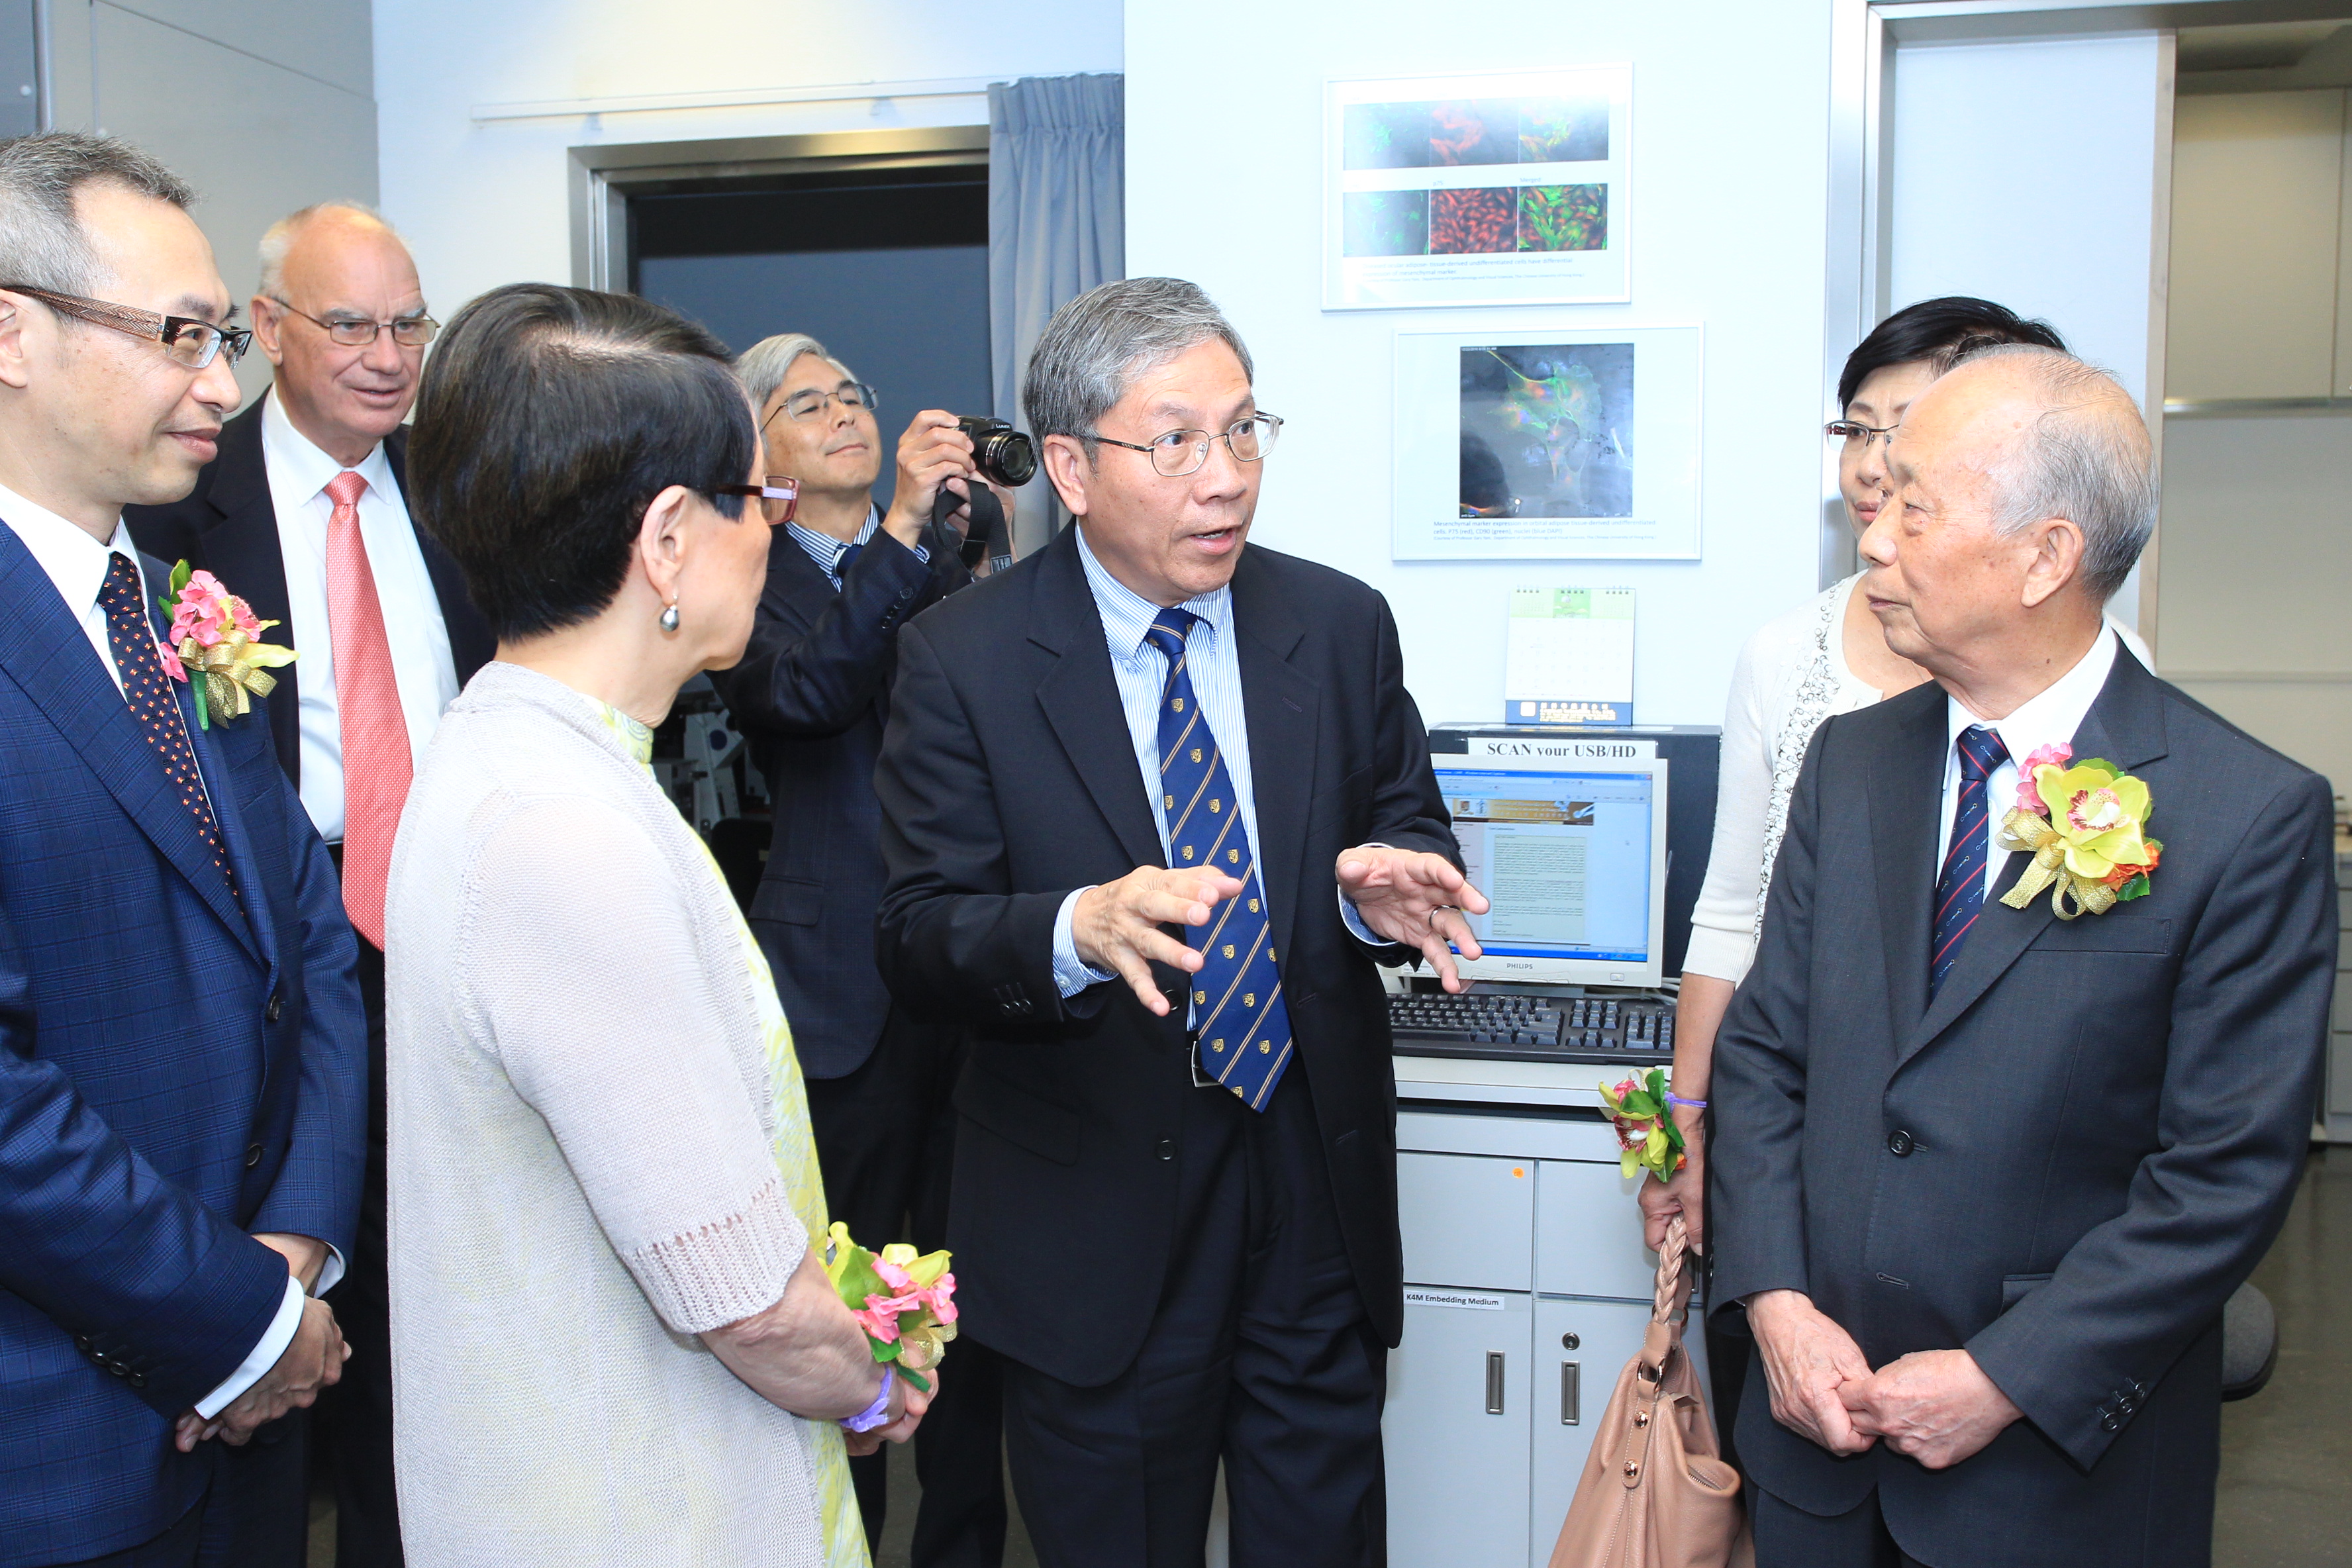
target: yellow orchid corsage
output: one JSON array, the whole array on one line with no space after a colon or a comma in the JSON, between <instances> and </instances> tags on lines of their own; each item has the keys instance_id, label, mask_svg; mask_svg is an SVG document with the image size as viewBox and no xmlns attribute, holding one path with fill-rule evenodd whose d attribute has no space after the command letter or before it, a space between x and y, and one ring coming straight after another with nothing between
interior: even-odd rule
<instances>
[{"instance_id":1,"label":"yellow orchid corsage","mask_svg":"<svg viewBox=\"0 0 2352 1568\"><path fill-rule=\"evenodd\" d=\"M162 662L172 678L191 685L200 727L208 730L214 712L227 720L244 716L250 709L252 697L268 697L277 681L267 670L290 663L298 657L293 649L259 641L259 634L280 623L257 619L244 600L230 594L209 572L193 570L184 559L176 564L170 577L171 594L158 600L172 618L169 645L158 647Z\"/></svg>"},{"instance_id":2,"label":"yellow orchid corsage","mask_svg":"<svg viewBox=\"0 0 2352 1568\"><path fill-rule=\"evenodd\" d=\"M2150 890L2149 875L2159 864L2163 845L2143 832L2154 806L2147 784L2101 758L2072 764L2070 746L2060 744L2035 749L2021 765L2018 805L2004 816L1999 842L2003 848L2031 851L2033 860L2001 903L2021 910L2045 889L2050 889L2053 910L2068 921L2084 912L2103 913L2117 903L2144 896Z\"/></svg>"},{"instance_id":3,"label":"yellow orchid corsage","mask_svg":"<svg viewBox=\"0 0 2352 1568\"><path fill-rule=\"evenodd\" d=\"M1669 1113L1670 1096L1664 1069L1653 1068L1644 1075L1637 1073L1613 1086L1600 1084L1599 1092L1620 1143L1622 1173L1630 1179L1639 1169L1664 1182L1671 1177L1687 1163L1684 1132Z\"/></svg>"},{"instance_id":4,"label":"yellow orchid corsage","mask_svg":"<svg viewBox=\"0 0 2352 1568\"><path fill-rule=\"evenodd\" d=\"M927 1392L930 1385L919 1372L937 1365L943 1357L946 1344L956 1337L955 1279L949 1268L952 1256L944 1250L919 1256L913 1247L892 1243L877 1255L850 1239L845 1225L836 1221L829 1229L824 1264L828 1278L867 1336L872 1355L877 1363L896 1363L906 1379Z\"/></svg>"}]
</instances>

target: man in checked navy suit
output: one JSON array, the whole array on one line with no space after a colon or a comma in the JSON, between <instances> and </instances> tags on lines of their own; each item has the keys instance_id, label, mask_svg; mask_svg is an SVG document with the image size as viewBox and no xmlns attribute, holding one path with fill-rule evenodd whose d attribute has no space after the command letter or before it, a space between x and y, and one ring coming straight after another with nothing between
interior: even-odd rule
<instances>
[{"instance_id":1,"label":"man in checked navy suit","mask_svg":"<svg viewBox=\"0 0 2352 1568\"><path fill-rule=\"evenodd\" d=\"M960 1115L949 1226L967 1333L1003 1356L1007 1447L1023 1519L1049 1568L1200 1563L1221 1460L1236 1568L1363 1565L1383 1561L1383 1361L1402 1321L1391 1038L1376 964L1426 955L1458 990L1449 942L1477 955L1461 912L1487 907L1465 880L1385 601L1343 574L1244 543L1279 420L1258 407L1242 339L1196 286L1172 279L1109 283L1064 306L1038 342L1024 393L1043 463L1076 524L1023 563L928 610L900 634L898 672L877 778L887 869L877 955L899 1004L978 1034L953 1097Z\"/></svg>"},{"instance_id":2,"label":"man in checked navy suit","mask_svg":"<svg viewBox=\"0 0 2352 1568\"><path fill-rule=\"evenodd\" d=\"M305 1531L299 1444L272 1444L273 1422L337 1380L347 1348L319 1290L333 1285L352 1239L364 1159L366 1061L352 942L331 864L275 758L267 712L200 715L157 651L169 564L133 552L120 511L185 494L239 397L228 366L245 344L184 184L145 154L118 142L61 132L0 142L0 1567L299 1563Z\"/></svg>"}]
</instances>

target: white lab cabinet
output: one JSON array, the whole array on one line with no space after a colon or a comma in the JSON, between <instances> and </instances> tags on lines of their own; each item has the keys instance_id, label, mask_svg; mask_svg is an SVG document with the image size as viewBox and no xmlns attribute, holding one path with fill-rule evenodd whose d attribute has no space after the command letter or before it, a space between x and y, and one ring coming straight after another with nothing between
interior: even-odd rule
<instances>
[{"instance_id":1,"label":"white lab cabinet","mask_svg":"<svg viewBox=\"0 0 2352 1568\"><path fill-rule=\"evenodd\" d=\"M1656 1258L1643 1245L1634 1184L1620 1176L1614 1136L1598 1113L1597 1068L1399 1057L1399 1181L1406 1297L1403 1342L1390 1359L1385 1427L1390 1563L1396 1568L1456 1568L1469 1563L1545 1567L1618 1374L1639 1348L1648 1321ZM1703 1352L1694 1331L1685 1342L1703 1369Z\"/></svg>"}]
</instances>

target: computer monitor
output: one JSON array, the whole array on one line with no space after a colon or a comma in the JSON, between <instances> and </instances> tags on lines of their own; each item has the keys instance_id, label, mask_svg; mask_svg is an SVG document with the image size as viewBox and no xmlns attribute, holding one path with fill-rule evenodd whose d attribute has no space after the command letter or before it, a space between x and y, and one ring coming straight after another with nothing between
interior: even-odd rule
<instances>
[{"instance_id":1,"label":"computer monitor","mask_svg":"<svg viewBox=\"0 0 2352 1568\"><path fill-rule=\"evenodd\" d=\"M1654 755L1604 759L1436 754L1432 763L1460 845L1467 878L1492 900L1487 914L1466 917L1485 952L1460 966L1465 979L1633 986L1656 986L1665 973L1669 761Z\"/></svg>"}]
</instances>

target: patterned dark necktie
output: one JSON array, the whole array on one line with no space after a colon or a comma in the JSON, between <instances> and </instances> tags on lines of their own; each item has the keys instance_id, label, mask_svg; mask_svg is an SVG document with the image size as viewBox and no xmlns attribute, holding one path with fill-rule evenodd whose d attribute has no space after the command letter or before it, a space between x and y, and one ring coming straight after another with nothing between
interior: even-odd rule
<instances>
[{"instance_id":1,"label":"patterned dark necktie","mask_svg":"<svg viewBox=\"0 0 2352 1568\"><path fill-rule=\"evenodd\" d=\"M1173 868L1212 868L1244 883L1240 895L1213 905L1208 925L1187 929L1187 942L1204 955L1203 967L1194 975L1192 1004L1196 1056L1202 1070L1258 1110L1264 1110L1290 1058L1293 1044L1259 873L1231 776L1199 705L1186 668L1186 642L1197 617L1181 608L1160 609L1145 637L1168 658L1169 673L1159 712L1161 803Z\"/></svg>"},{"instance_id":2,"label":"patterned dark necktie","mask_svg":"<svg viewBox=\"0 0 2352 1568\"><path fill-rule=\"evenodd\" d=\"M107 620L110 643L130 712L158 755L177 795L192 815L219 871L234 896L236 890L220 828L209 804L170 679L164 673L152 625L142 605L139 576L129 558L114 551L99 597Z\"/></svg>"},{"instance_id":3,"label":"patterned dark necktie","mask_svg":"<svg viewBox=\"0 0 2352 1568\"><path fill-rule=\"evenodd\" d=\"M1999 733L1983 726L1970 726L1956 739L1961 774L1949 847L1937 881L1930 962L1930 999L1936 994L1957 961L1966 937L1980 913L1985 891L1985 871L1990 853L1990 775L2010 756Z\"/></svg>"}]
</instances>

